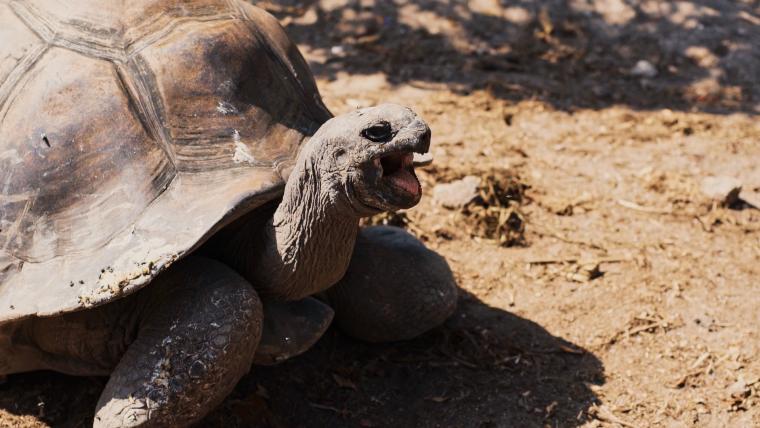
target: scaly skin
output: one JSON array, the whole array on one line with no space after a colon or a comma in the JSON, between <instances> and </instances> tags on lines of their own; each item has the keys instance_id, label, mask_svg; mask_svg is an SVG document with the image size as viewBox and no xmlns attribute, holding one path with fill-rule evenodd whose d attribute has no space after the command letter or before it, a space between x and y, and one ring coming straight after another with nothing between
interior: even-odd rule
<instances>
[{"instance_id":1,"label":"scaly skin","mask_svg":"<svg viewBox=\"0 0 760 428\"><path fill-rule=\"evenodd\" d=\"M145 308L136 340L132 342L113 372L98 402L94 427L136 426L185 426L197 421L220 403L232 390L239 380L250 368L261 333L262 317L261 303L253 289L244 279L221 263L206 259L192 257L181 266L171 269L162 280L166 282Z\"/></svg>"}]
</instances>

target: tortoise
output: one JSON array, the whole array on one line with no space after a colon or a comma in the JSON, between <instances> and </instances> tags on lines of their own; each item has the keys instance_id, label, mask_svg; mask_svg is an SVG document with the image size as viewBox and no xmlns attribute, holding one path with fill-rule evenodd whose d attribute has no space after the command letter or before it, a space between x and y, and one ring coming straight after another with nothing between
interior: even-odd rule
<instances>
[{"instance_id":1,"label":"tortoise","mask_svg":"<svg viewBox=\"0 0 760 428\"><path fill-rule=\"evenodd\" d=\"M455 283L445 260L403 230L386 227L359 228L361 218L415 206L421 198L421 186L415 174L415 154L428 153L431 133L425 121L407 107L387 103L333 117L322 101L308 65L272 15L239 0L150 0L120 1L0 0L0 375L46 369L74 375L110 376L95 409L94 426L184 426L197 422L222 401L254 363L271 364L303 352L321 336L333 319L348 334L367 341L390 341L411 338L442 323L453 312L456 301Z\"/></svg>"}]
</instances>

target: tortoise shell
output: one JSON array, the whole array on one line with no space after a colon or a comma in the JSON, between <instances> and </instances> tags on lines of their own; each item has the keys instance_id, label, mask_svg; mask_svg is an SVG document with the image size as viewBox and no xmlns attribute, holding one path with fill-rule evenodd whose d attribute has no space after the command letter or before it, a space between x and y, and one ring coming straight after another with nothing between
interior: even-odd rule
<instances>
[{"instance_id":1,"label":"tortoise shell","mask_svg":"<svg viewBox=\"0 0 760 428\"><path fill-rule=\"evenodd\" d=\"M107 0L0 0L0 323L35 315L49 316L102 304L141 288L172 263L190 252L218 229L264 203L280 197L287 172L303 142L331 116L321 100L309 68L278 22L266 12L238 0Z\"/></svg>"}]
</instances>

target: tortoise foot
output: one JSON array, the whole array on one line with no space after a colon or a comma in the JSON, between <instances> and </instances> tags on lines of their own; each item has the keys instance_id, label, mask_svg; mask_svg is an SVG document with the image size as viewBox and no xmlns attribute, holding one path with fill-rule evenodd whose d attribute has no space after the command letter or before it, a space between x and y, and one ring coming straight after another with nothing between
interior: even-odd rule
<instances>
[{"instance_id":1,"label":"tortoise foot","mask_svg":"<svg viewBox=\"0 0 760 428\"><path fill-rule=\"evenodd\" d=\"M261 365L271 365L281 362L306 351L322 336L329 326L334 316L333 309L311 296L297 301L264 300L264 321L262 337L254 357L254 363Z\"/></svg>"}]
</instances>

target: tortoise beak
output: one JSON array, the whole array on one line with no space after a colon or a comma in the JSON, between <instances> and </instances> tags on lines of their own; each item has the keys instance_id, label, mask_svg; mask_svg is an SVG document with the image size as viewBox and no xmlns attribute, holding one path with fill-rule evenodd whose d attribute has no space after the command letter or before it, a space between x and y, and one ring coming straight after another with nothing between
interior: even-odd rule
<instances>
[{"instance_id":1,"label":"tortoise beak","mask_svg":"<svg viewBox=\"0 0 760 428\"><path fill-rule=\"evenodd\" d=\"M414 153L413 160L413 167L423 167L428 166L433 163L434 159L431 153L428 152L423 154L418 153Z\"/></svg>"},{"instance_id":2,"label":"tortoise beak","mask_svg":"<svg viewBox=\"0 0 760 428\"><path fill-rule=\"evenodd\" d=\"M401 131L389 142L380 147L372 157L373 161L379 158L384 158L394 154L403 153L412 153L420 155L424 155L428 153L430 147L431 135L430 128L421 120L418 119Z\"/></svg>"}]
</instances>

